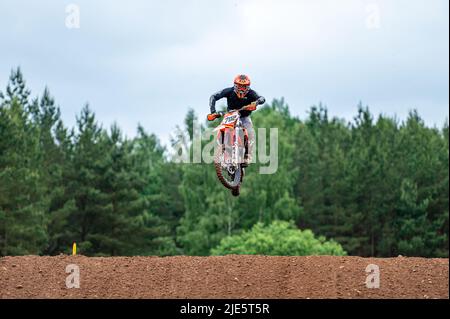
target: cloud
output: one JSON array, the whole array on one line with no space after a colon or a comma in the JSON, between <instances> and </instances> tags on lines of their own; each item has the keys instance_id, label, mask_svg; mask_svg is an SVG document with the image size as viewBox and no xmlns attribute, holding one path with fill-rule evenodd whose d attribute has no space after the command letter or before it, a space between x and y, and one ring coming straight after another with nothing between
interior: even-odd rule
<instances>
[{"instance_id":1,"label":"cloud","mask_svg":"<svg viewBox=\"0 0 450 319\"><path fill-rule=\"evenodd\" d=\"M172 129L183 120L187 107L193 107L201 117L209 110L207 105L210 94L228 85L235 74L243 72L250 74L258 92L270 99L284 96L295 114L304 116L308 107L321 101L329 106L331 114L351 118L360 99L376 111L405 117L410 107L416 107L429 124L440 124L448 114L448 1L427 1L349 0L344 2L329 0L306 1L292 0L230 0L146 1L50 1L3 0L0 4L0 36L7 47L0 50L0 85L4 88L10 68L21 65L30 86L38 94L46 83L62 106L63 116L68 124L73 124L75 115L86 101L90 102L99 119L107 125L116 120L128 135L133 135L138 122L166 139ZM65 29L65 6L72 2L79 5L81 12L81 28L76 30ZM379 10L379 28L367 28L367 19L374 4Z\"/></svg>"}]
</instances>

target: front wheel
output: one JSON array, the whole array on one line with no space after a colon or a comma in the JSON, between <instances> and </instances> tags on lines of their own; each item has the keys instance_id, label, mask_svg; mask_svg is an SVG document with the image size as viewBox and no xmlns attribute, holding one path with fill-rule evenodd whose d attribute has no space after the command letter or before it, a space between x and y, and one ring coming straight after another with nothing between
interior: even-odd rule
<instances>
[{"instance_id":1,"label":"front wheel","mask_svg":"<svg viewBox=\"0 0 450 319\"><path fill-rule=\"evenodd\" d=\"M216 173L221 183L227 188L232 190L234 189L238 189L242 181L243 175L242 169L240 164L233 164L232 161L226 160L232 157L227 156L226 152L223 146L217 146L214 162Z\"/></svg>"}]
</instances>

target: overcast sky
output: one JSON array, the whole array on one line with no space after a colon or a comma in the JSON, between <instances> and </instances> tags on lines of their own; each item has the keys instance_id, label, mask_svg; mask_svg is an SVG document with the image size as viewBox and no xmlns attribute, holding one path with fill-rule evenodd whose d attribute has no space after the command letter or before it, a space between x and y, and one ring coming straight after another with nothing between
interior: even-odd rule
<instances>
[{"instance_id":1,"label":"overcast sky","mask_svg":"<svg viewBox=\"0 0 450 319\"><path fill-rule=\"evenodd\" d=\"M40 94L47 85L60 106L66 124L71 126L84 104L88 101L101 123L108 127L115 120L128 136L134 136L139 122L149 131L158 134L165 143L176 125L181 123L188 108L192 106L203 119L209 111L208 101L211 94L232 84L233 77L240 72L251 76L254 90L269 99L284 97L295 116L305 117L310 106L322 102L328 106L330 114L352 120L359 100L370 106L372 112L396 115L403 120L410 109L416 108L429 125L441 126L448 117L449 95L449 0L341 0L213 0L134 0L122 1L0 0L0 90L4 90L12 68L20 66L34 95ZM80 28L68 28L66 6L72 3L80 8Z\"/></svg>"}]
</instances>

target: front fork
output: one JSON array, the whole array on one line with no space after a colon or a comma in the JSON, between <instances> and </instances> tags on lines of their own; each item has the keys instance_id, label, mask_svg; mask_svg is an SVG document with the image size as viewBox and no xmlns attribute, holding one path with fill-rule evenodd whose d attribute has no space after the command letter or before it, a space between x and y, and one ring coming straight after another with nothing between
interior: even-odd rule
<instances>
[{"instance_id":1,"label":"front fork","mask_svg":"<svg viewBox=\"0 0 450 319\"><path fill-rule=\"evenodd\" d=\"M234 153L233 160L233 164L236 166L240 164L239 147L239 142L238 144L239 138L239 134L241 129L240 127L236 127L234 131L234 150L233 148Z\"/></svg>"},{"instance_id":2,"label":"front fork","mask_svg":"<svg viewBox=\"0 0 450 319\"><path fill-rule=\"evenodd\" d=\"M224 160L222 163L225 167L227 164L231 164L234 166L238 166L242 161L240 160L239 135L243 129L240 127L236 127L233 131L233 136L230 136L230 130L220 131L217 139L218 147L222 147L222 151L224 155ZM228 148L227 147L228 141L230 141L230 137L233 142L232 147L232 152L227 153ZM226 154L230 154L230 157L226 156ZM244 138L245 141L245 135Z\"/></svg>"}]
</instances>

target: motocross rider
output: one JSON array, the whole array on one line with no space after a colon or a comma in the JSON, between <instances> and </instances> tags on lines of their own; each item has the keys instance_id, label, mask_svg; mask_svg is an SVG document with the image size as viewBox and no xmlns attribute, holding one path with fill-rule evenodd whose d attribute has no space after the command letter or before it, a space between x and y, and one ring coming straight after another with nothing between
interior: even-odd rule
<instances>
[{"instance_id":1,"label":"motocross rider","mask_svg":"<svg viewBox=\"0 0 450 319\"><path fill-rule=\"evenodd\" d=\"M257 105L261 105L265 103L265 98L261 96L252 89L250 87L251 82L249 77L246 75L239 75L235 77L233 87L226 88L214 94L210 98L210 110L212 114L216 113L215 105L217 101L223 98L227 98L227 112L238 109L253 103ZM244 162L246 166L252 161L253 147L255 140L255 135L251 119L250 117L251 111L245 110L240 111L242 125L247 131L249 139L248 148L248 152L244 158Z\"/></svg>"}]
</instances>

